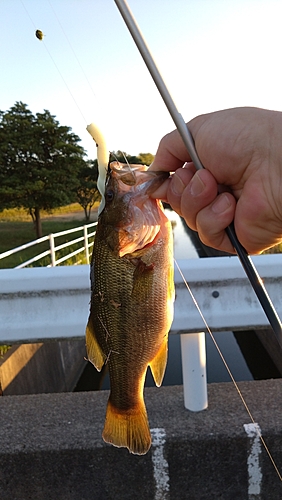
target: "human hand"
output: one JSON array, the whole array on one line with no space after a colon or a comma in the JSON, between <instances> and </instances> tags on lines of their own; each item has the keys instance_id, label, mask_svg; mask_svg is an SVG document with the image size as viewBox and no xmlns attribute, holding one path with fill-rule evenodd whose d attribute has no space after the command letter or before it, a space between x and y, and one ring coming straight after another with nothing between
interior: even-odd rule
<instances>
[{"instance_id":1,"label":"human hand","mask_svg":"<svg viewBox=\"0 0 282 500\"><path fill-rule=\"evenodd\" d=\"M225 231L226 227L234 220L235 229L238 239L249 253L258 253L282 241L282 113L256 108L234 108L196 117L187 124L194 139L196 150L205 169L197 171L177 130L173 131L162 139L150 169L175 172L153 195L169 203L174 210L185 219L190 228L197 231L204 244L234 254L234 249Z\"/></svg>"}]
</instances>

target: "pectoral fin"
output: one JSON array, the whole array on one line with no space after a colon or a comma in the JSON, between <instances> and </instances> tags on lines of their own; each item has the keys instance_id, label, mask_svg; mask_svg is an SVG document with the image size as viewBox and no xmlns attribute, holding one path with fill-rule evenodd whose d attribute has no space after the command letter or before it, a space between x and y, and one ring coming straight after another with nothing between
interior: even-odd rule
<instances>
[{"instance_id":1,"label":"pectoral fin","mask_svg":"<svg viewBox=\"0 0 282 500\"><path fill-rule=\"evenodd\" d=\"M167 345L168 339L168 335L166 335L164 339L158 352L154 358L149 364L155 383L157 387L161 386L165 371L167 362L167 355L168 349Z\"/></svg>"},{"instance_id":2,"label":"pectoral fin","mask_svg":"<svg viewBox=\"0 0 282 500\"><path fill-rule=\"evenodd\" d=\"M88 360L93 363L96 369L100 372L106 360L106 356L103 352L98 343L96 338L93 324L90 316L89 315L88 323L86 329L86 345Z\"/></svg>"}]
</instances>

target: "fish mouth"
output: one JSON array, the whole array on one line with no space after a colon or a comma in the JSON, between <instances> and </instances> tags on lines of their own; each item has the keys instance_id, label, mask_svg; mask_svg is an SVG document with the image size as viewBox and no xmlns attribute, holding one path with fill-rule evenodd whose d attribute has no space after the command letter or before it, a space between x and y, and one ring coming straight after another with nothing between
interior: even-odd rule
<instances>
[{"instance_id":1,"label":"fish mouth","mask_svg":"<svg viewBox=\"0 0 282 500\"><path fill-rule=\"evenodd\" d=\"M163 211L160 201L149 197L164 181L169 176L169 172L148 171L148 167L140 164L127 164L116 162L112 162L109 166L108 186L112 189L116 196L115 205L109 205L109 209L113 215L115 234L118 234L118 248L117 250L119 257L134 253L139 250L142 250L156 243L158 238L162 233L161 229L167 220Z\"/></svg>"},{"instance_id":2,"label":"fish mouth","mask_svg":"<svg viewBox=\"0 0 282 500\"><path fill-rule=\"evenodd\" d=\"M118 181L120 181L127 186L136 186L143 185L147 182L147 186L142 186L143 193L149 195L155 191L169 176L169 172L161 171L148 171L148 167L144 165L136 164L130 164L122 163L115 161L110 163L109 167L114 174Z\"/></svg>"}]
</instances>

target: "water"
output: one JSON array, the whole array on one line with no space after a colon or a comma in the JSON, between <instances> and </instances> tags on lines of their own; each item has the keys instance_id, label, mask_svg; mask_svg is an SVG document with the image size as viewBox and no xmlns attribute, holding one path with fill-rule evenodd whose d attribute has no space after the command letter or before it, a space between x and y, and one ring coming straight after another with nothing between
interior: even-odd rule
<instances>
[{"instance_id":1,"label":"water","mask_svg":"<svg viewBox=\"0 0 282 500\"><path fill-rule=\"evenodd\" d=\"M234 336L232 332L216 332L214 337L232 373L236 380L252 380L253 378ZM174 245L174 256L176 260L198 258L198 255L189 237L179 216L174 211L166 210L166 214L173 223ZM182 384L182 378L180 340L180 335L169 335L169 359L166 373L164 381L164 385ZM207 368L207 376L208 382L219 382L230 381L230 377L209 334L206 332ZM148 384L153 382L150 375L148 378Z\"/></svg>"},{"instance_id":2,"label":"water","mask_svg":"<svg viewBox=\"0 0 282 500\"><path fill-rule=\"evenodd\" d=\"M272 378L280 376L267 354L266 354L254 333L250 332L239 332L235 334L232 332L216 332L213 335L236 381L247 381L255 379ZM198 255L185 229L179 216L174 212L166 209L166 214L173 223L174 241L174 255L176 260L198 258ZM182 384L182 371L181 362L180 339L180 335L169 335L169 352L168 363L163 383L163 385L177 385ZM230 377L209 334L206 332L207 368L207 379L209 383L214 382L230 382ZM109 378L105 369L100 375L90 363L88 363L76 390L110 389ZM149 369L146 379L146 386L155 386ZM254 369L253 362L253 358L260 358ZM246 360L242 351L246 353ZM250 370L248 365L252 365Z\"/></svg>"},{"instance_id":3,"label":"water","mask_svg":"<svg viewBox=\"0 0 282 500\"><path fill-rule=\"evenodd\" d=\"M172 223L173 230L174 250L174 257L176 260L185 259L189 259L198 258L198 255L189 237L186 232L183 224L180 217L172 210L165 210L166 215Z\"/></svg>"}]
</instances>

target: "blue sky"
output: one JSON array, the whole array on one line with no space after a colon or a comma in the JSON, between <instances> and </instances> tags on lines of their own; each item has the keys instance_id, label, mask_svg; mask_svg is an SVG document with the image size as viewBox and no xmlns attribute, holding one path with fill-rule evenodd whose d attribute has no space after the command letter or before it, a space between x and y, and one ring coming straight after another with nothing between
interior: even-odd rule
<instances>
[{"instance_id":1,"label":"blue sky","mask_svg":"<svg viewBox=\"0 0 282 500\"><path fill-rule=\"evenodd\" d=\"M0 0L0 39L1 47L0 110L8 110L17 100L26 103L33 113L48 109L64 125L69 125L80 138L90 158L96 158L96 148L85 127L92 120L102 127L111 150L121 149L131 154L143 152L155 153L161 136L175 127L132 40L113 0ZM198 114L235 106L257 106L282 111L282 77L281 62L282 32L281 28L282 0L127 0L134 14L180 112L187 121ZM35 29L40 29L45 33L44 44L35 38Z\"/></svg>"}]
</instances>

